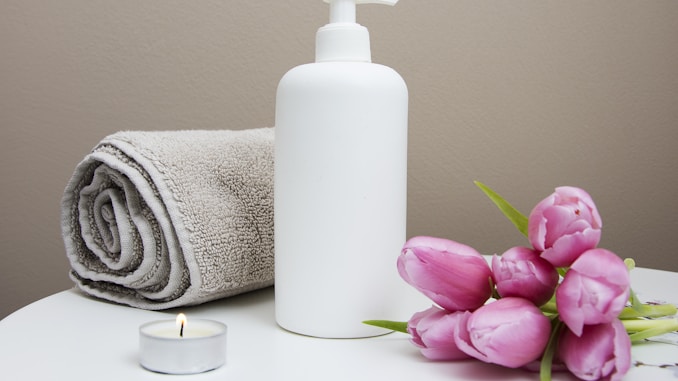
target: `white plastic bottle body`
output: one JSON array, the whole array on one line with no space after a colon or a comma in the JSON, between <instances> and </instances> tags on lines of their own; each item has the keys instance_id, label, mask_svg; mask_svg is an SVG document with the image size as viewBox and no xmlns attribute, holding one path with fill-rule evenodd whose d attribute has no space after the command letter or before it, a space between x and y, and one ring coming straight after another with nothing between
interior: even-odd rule
<instances>
[{"instance_id":1,"label":"white plastic bottle body","mask_svg":"<svg viewBox=\"0 0 678 381\"><path fill-rule=\"evenodd\" d=\"M310 336L334 338L366 337L386 333L383 329L361 324L365 320L390 318L389 311L397 305L396 282L402 282L397 275L396 261L406 237L407 137L408 94L405 82L394 70L378 64L355 62L328 62L303 65L290 70L281 80L278 88L276 106L275 174L275 279L276 321L285 329Z\"/></svg>"}]
</instances>

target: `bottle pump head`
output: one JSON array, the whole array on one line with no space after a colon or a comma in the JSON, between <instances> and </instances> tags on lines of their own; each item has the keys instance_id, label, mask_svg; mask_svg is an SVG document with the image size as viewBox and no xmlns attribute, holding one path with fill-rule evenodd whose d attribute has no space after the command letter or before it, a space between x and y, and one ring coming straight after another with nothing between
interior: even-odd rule
<instances>
[{"instance_id":1,"label":"bottle pump head","mask_svg":"<svg viewBox=\"0 0 678 381\"><path fill-rule=\"evenodd\" d=\"M356 4L374 4L395 5L398 0L322 0L330 4L330 23L320 28L316 36L316 62L344 61L371 62L371 55L368 29L356 23Z\"/></svg>"}]
</instances>

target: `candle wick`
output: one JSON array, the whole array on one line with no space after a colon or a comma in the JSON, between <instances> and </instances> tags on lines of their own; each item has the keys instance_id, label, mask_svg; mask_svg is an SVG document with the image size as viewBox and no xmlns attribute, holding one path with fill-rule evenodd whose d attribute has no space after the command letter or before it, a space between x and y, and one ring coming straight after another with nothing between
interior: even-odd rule
<instances>
[{"instance_id":1,"label":"candle wick","mask_svg":"<svg viewBox=\"0 0 678 381\"><path fill-rule=\"evenodd\" d=\"M180 337L183 337L184 325L183 321L182 323L181 321L180 332Z\"/></svg>"}]
</instances>

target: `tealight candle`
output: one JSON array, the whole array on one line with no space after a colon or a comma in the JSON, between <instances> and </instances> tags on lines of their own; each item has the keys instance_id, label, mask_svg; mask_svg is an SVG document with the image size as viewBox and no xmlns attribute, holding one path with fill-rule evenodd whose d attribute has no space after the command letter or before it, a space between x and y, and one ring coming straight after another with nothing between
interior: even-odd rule
<instances>
[{"instance_id":1,"label":"tealight candle","mask_svg":"<svg viewBox=\"0 0 678 381\"><path fill-rule=\"evenodd\" d=\"M215 369L225 364L226 348L226 325L216 321L200 319L192 319L189 324L184 314L179 314L176 320L165 320L155 321L144 324L139 327L140 349L140 364L145 368L152 371L171 374L195 374Z\"/></svg>"}]
</instances>

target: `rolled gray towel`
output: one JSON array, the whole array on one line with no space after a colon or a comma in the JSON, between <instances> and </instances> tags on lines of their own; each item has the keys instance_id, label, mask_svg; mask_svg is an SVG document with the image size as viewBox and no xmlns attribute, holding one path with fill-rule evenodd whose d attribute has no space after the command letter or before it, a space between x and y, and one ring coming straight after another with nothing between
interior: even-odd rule
<instances>
[{"instance_id":1,"label":"rolled gray towel","mask_svg":"<svg viewBox=\"0 0 678 381\"><path fill-rule=\"evenodd\" d=\"M71 267L70 276L79 288L90 295L140 308L155 310L197 304L272 285L274 277L273 185L273 127L238 131L223 130L161 131L153 132L131 131L119 132L105 138L78 165L65 190L62 202L62 233L67 254Z\"/></svg>"}]
</instances>

